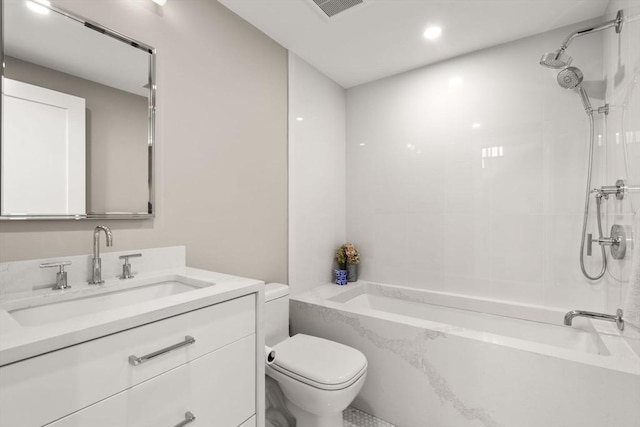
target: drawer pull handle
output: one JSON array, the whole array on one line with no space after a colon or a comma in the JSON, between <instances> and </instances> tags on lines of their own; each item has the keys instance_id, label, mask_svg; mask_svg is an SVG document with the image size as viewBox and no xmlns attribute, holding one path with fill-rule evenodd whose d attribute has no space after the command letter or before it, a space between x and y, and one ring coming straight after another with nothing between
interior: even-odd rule
<instances>
[{"instance_id":1,"label":"drawer pull handle","mask_svg":"<svg viewBox=\"0 0 640 427\"><path fill-rule=\"evenodd\" d=\"M189 411L188 410L185 414L185 420L182 421L174 426L175 427L182 427L195 421L196 419L195 415Z\"/></svg>"},{"instance_id":2,"label":"drawer pull handle","mask_svg":"<svg viewBox=\"0 0 640 427\"><path fill-rule=\"evenodd\" d=\"M146 362L154 358L185 346L193 344L196 340L193 337L186 335L184 341L165 348L161 349L149 354L139 357L133 355L129 356L128 360L131 365L136 366Z\"/></svg>"}]
</instances>

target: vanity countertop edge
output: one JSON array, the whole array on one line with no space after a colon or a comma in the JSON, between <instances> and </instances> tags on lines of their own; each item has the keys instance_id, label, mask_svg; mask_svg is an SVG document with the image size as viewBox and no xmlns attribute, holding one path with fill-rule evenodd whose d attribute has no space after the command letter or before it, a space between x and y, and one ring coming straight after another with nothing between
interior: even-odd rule
<instances>
[{"instance_id":1,"label":"vanity countertop edge","mask_svg":"<svg viewBox=\"0 0 640 427\"><path fill-rule=\"evenodd\" d=\"M182 267L145 274L149 278L169 274L176 274L195 279L214 282L215 285L154 300L72 318L49 324L37 326L23 326L17 323L8 312L5 306L24 296L3 295L0 301L0 367L26 359L122 331L254 293L263 299L264 287L263 281L188 267Z\"/></svg>"}]
</instances>

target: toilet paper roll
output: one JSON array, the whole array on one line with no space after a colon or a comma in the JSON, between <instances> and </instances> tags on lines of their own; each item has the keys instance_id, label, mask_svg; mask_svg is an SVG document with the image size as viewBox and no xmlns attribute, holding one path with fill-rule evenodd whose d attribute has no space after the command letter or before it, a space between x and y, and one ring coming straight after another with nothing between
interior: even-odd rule
<instances>
[{"instance_id":1,"label":"toilet paper roll","mask_svg":"<svg viewBox=\"0 0 640 427\"><path fill-rule=\"evenodd\" d=\"M265 345L265 361L267 365L270 365L274 363L276 357L276 353L274 349Z\"/></svg>"}]
</instances>

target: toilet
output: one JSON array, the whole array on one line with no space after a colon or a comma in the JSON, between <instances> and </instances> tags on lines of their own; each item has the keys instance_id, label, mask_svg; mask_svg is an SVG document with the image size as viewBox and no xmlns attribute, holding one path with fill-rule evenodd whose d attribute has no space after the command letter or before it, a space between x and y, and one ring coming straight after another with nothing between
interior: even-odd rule
<instances>
[{"instance_id":1,"label":"toilet","mask_svg":"<svg viewBox=\"0 0 640 427\"><path fill-rule=\"evenodd\" d=\"M296 419L298 427L343 427L342 412L354 399L364 384L367 368L367 360L360 351L342 344L321 338L303 334L299 334L289 337L289 287L282 284L272 283L265 285L265 344L275 350L276 354L274 362L266 366L266 374L278 383L286 399L286 407Z\"/></svg>"}]
</instances>

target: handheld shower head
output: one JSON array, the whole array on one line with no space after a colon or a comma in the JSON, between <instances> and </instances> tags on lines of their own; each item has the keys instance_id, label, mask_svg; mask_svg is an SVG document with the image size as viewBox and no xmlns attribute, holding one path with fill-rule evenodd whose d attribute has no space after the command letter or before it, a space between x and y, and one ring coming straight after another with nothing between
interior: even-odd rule
<instances>
[{"instance_id":1,"label":"handheld shower head","mask_svg":"<svg viewBox=\"0 0 640 427\"><path fill-rule=\"evenodd\" d=\"M570 66L563 69L558 73L557 77L557 81L562 88L569 89L574 89L578 87L582 83L583 79L583 73L576 67L572 67Z\"/></svg>"},{"instance_id":2,"label":"handheld shower head","mask_svg":"<svg viewBox=\"0 0 640 427\"><path fill-rule=\"evenodd\" d=\"M572 61L572 57L564 53L564 49L560 49L554 52L545 53L540 60L540 65L549 68L555 69L559 69L570 65Z\"/></svg>"},{"instance_id":3,"label":"handheld shower head","mask_svg":"<svg viewBox=\"0 0 640 427\"><path fill-rule=\"evenodd\" d=\"M588 95L585 90L581 85L583 78L583 73L576 67L569 66L563 69L558 73L557 80L560 86L566 89L575 89L580 96L584 107L587 114L591 114L593 111Z\"/></svg>"}]
</instances>

